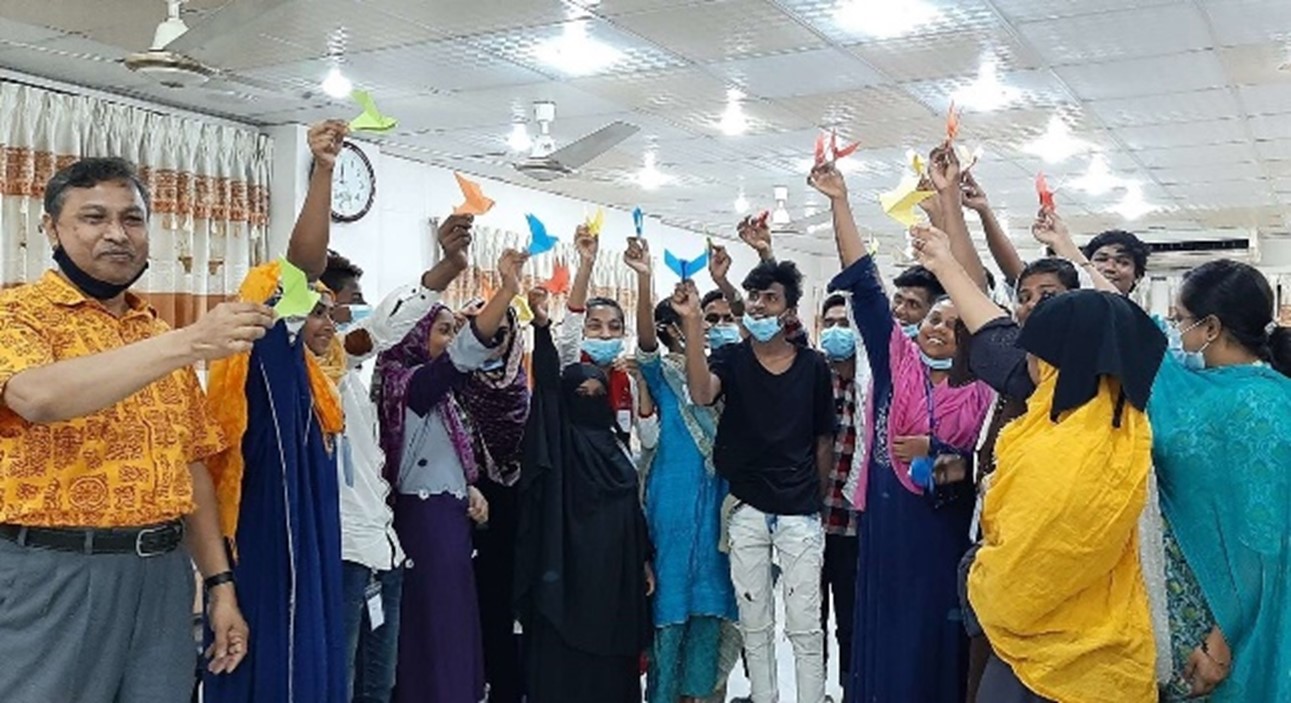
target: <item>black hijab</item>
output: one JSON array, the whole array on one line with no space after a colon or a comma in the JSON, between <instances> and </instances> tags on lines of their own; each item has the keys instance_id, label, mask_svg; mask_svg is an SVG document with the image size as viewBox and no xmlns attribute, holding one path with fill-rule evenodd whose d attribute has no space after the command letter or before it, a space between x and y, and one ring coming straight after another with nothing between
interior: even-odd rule
<instances>
[{"instance_id":1,"label":"black hijab","mask_svg":"<svg viewBox=\"0 0 1291 703\"><path fill-rule=\"evenodd\" d=\"M1113 424L1118 426L1125 401L1141 411L1146 408L1153 383L1167 347L1166 337L1147 314L1124 296L1091 290L1080 290L1062 294L1041 303L1031 315L1018 340L1018 346L1058 369L1059 374L1050 415L1055 422L1063 412L1080 407L1095 397L1101 376L1110 376L1119 380L1120 392Z\"/></svg>"}]
</instances>

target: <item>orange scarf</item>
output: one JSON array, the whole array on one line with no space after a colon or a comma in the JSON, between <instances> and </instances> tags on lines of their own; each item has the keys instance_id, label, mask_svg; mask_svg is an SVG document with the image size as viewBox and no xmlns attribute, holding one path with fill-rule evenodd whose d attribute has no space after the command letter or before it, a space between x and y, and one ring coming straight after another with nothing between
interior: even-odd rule
<instances>
[{"instance_id":1,"label":"orange scarf","mask_svg":"<svg viewBox=\"0 0 1291 703\"><path fill-rule=\"evenodd\" d=\"M249 371L250 351L214 362L210 367L207 393L210 406L229 443L230 448L206 461L215 485L222 534L232 542L236 534L245 466L241 446L248 422L246 386ZM304 354L315 414L325 435L343 432L344 420L339 392L324 370L323 365L313 354ZM276 293L279 283L279 263L275 261L253 268L248 274L239 291L239 300L260 303L267 301Z\"/></svg>"}]
</instances>

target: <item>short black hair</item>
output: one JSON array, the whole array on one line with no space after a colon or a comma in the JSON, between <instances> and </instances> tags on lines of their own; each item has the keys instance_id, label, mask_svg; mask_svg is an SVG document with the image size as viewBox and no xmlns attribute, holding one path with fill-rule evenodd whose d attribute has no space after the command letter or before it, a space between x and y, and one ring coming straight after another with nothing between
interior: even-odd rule
<instances>
[{"instance_id":1,"label":"short black hair","mask_svg":"<svg viewBox=\"0 0 1291 703\"><path fill-rule=\"evenodd\" d=\"M700 308L702 310L712 303L719 300L725 300L725 294L719 289L715 289L705 294L702 298Z\"/></svg>"},{"instance_id":2,"label":"short black hair","mask_svg":"<svg viewBox=\"0 0 1291 703\"><path fill-rule=\"evenodd\" d=\"M1078 290L1080 286L1079 275L1074 265L1066 259L1058 257L1046 257L1031 262L1024 267L1017 280L1019 287L1026 278L1036 275L1045 274L1051 274L1056 276L1061 284L1070 291Z\"/></svg>"},{"instance_id":3,"label":"short black hair","mask_svg":"<svg viewBox=\"0 0 1291 703\"><path fill-rule=\"evenodd\" d=\"M828 296L824 301L821 308L821 314L824 315L833 308L847 305L847 301L846 297L839 293L835 293Z\"/></svg>"},{"instance_id":4,"label":"short black hair","mask_svg":"<svg viewBox=\"0 0 1291 703\"><path fill-rule=\"evenodd\" d=\"M329 249L326 268L320 277L321 282L335 293L343 289L349 280L359 280L363 275L363 270L347 258Z\"/></svg>"},{"instance_id":5,"label":"short black hair","mask_svg":"<svg viewBox=\"0 0 1291 703\"><path fill-rule=\"evenodd\" d=\"M94 157L82 159L58 171L46 184L44 196L44 210L53 218L58 219L69 189L88 189L105 182L126 182L135 187L145 203L145 211L151 215L151 196L132 163L124 159L116 157Z\"/></svg>"},{"instance_id":6,"label":"short black hair","mask_svg":"<svg viewBox=\"0 0 1291 703\"><path fill-rule=\"evenodd\" d=\"M588 299L585 305L585 309L589 311L597 307L609 307L616 311L621 322L626 320L625 314L621 306L616 300L606 297L597 296Z\"/></svg>"},{"instance_id":7,"label":"short black hair","mask_svg":"<svg viewBox=\"0 0 1291 703\"><path fill-rule=\"evenodd\" d=\"M674 325L680 328L682 322L680 315L673 309L670 298L659 301L654 310L656 333L663 344L670 347L681 340L676 340L668 330L668 326Z\"/></svg>"},{"instance_id":8,"label":"short black hair","mask_svg":"<svg viewBox=\"0 0 1291 703\"><path fill-rule=\"evenodd\" d=\"M742 284L745 291L766 291L773 283L780 283L784 288L787 303L789 307L796 307L801 297L803 276L794 262L787 260L778 261L774 260L768 260L760 263L747 275Z\"/></svg>"},{"instance_id":9,"label":"short black hair","mask_svg":"<svg viewBox=\"0 0 1291 703\"><path fill-rule=\"evenodd\" d=\"M1119 245L1131 256L1134 263L1136 279L1145 276L1147 263L1150 251L1146 244L1133 233L1122 230L1107 230L1096 236L1083 248L1083 252L1086 257L1091 259L1098 250L1105 247Z\"/></svg>"},{"instance_id":10,"label":"short black hair","mask_svg":"<svg viewBox=\"0 0 1291 703\"><path fill-rule=\"evenodd\" d=\"M921 288L925 290L930 304L937 299L945 295L946 291L933 272L921 265L916 265L909 268L894 279L894 285L899 288Z\"/></svg>"}]
</instances>

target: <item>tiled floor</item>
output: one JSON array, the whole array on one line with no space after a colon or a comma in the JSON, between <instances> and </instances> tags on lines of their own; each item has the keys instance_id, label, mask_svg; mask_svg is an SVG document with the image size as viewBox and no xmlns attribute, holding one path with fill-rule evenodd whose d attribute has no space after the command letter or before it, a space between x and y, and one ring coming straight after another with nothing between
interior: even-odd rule
<instances>
[{"instance_id":1,"label":"tiled floor","mask_svg":"<svg viewBox=\"0 0 1291 703\"><path fill-rule=\"evenodd\" d=\"M778 669L779 699L781 703L797 703L796 689L794 673L794 660L791 645L783 633L784 614L782 602L777 598L777 617L778 631L776 641L776 649ZM827 684L826 693L837 703L842 702L842 691L838 681L838 662L836 641L834 637L834 624L831 616L828 642L830 655L827 671ZM749 695L749 683L740 664L737 665L728 685L728 699Z\"/></svg>"}]
</instances>

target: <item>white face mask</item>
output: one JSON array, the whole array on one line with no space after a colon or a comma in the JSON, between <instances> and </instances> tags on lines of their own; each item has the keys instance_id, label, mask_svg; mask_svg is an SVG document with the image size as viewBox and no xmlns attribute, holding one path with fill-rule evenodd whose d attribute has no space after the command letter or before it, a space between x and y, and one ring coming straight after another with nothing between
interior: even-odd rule
<instances>
[{"instance_id":1,"label":"white face mask","mask_svg":"<svg viewBox=\"0 0 1291 703\"><path fill-rule=\"evenodd\" d=\"M1204 352L1211 344L1210 339L1196 351L1189 351L1184 348L1182 339L1183 335L1198 327L1203 321L1198 320L1188 327L1181 330L1176 323L1169 324L1167 334L1169 351L1187 368L1191 370L1202 370L1206 368Z\"/></svg>"}]
</instances>

